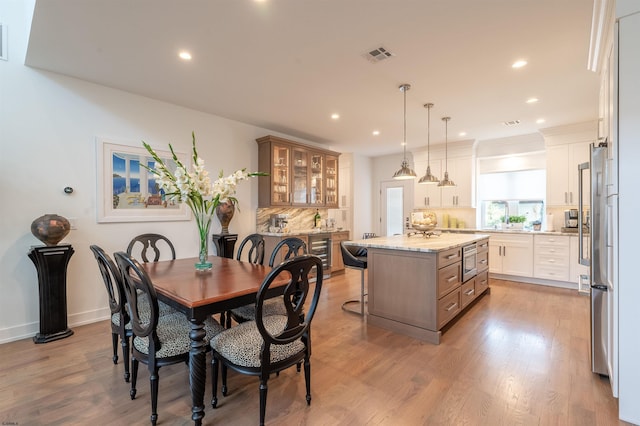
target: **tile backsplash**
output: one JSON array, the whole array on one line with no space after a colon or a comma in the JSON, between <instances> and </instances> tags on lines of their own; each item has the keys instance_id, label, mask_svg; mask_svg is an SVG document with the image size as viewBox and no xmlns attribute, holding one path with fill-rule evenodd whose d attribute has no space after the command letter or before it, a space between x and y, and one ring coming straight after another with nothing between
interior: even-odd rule
<instances>
[{"instance_id":1,"label":"tile backsplash","mask_svg":"<svg viewBox=\"0 0 640 426\"><path fill-rule=\"evenodd\" d=\"M270 224L271 214L284 214L288 215L287 223L287 228L292 231L312 229L314 226L314 217L317 210L313 208L272 208L258 208L256 214L256 228L257 232L268 232ZM318 208L318 211L324 221L328 218L328 209Z\"/></svg>"}]
</instances>

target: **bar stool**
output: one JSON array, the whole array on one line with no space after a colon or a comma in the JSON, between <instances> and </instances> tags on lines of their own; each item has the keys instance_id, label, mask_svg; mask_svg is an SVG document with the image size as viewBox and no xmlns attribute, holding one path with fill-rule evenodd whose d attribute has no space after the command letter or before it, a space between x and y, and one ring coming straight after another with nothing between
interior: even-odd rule
<instances>
[{"instance_id":1,"label":"bar stool","mask_svg":"<svg viewBox=\"0 0 640 426\"><path fill-rule=\"evenodd\" d=\"M344 242L340 242L341 251L344 265L348 268L360 270L361 272L361 289L360 300L351 300L345 301L342 305L343 310L364 316L364 308L365 302L364 297L366 296L364 284L364 273L367 268L367 249L363 247L349 246L345 245ZM347 306L354 303L360 304L360 312L348 308Z\"/></svg>"}]
</instances>

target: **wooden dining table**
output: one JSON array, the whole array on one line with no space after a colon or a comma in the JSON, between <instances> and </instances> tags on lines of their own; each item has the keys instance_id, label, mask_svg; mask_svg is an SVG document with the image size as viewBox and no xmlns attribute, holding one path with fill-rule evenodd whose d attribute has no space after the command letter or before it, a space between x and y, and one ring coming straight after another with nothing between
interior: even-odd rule
<instances>
[{"instance_id":1,"label":"wooden dining table","mask_svg":"<svg viewBox=\"0 0 640 426\"><path fill-rule=\"evenodd\" d=\"M209 260L212 264L212 269L206 272L196 271L195 264L198 258L190 258L146 263L142 265L154 285L158 299L185 314L191 324L190 336L191 346L189 357L190 389L192 400L192 419L196 425L201 425L205 414L203 402L206 382L206 353L207 345L205 341L204 320L209 316L255 302L257 293L266 275L271 271L270 267L210 255ZM273 297L283 293L287 280L283 279L280 285L276 281L266 296Z\"/></svg>"}]
</instances>

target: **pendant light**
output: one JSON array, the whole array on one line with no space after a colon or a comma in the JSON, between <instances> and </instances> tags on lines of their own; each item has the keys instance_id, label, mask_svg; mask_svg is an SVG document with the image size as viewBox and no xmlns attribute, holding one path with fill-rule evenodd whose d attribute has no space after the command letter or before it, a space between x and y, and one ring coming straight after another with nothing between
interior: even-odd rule
<instances>
[{"instance_id":1,"label":"pendant light","mask_svg":"<svg viewBox=\"0 0 640 426\"><path fill-rule=\"evenodd\" d=\"M442 119L445 123L445 169L444 176L443 180L438 183L438 187L453 187L457 185L451 180L450 181L447 168L448 166L448 152L447 148L448 142L448 121L452 118L448 117L443 117Z\"/></svg>"},{"instance_id":2,"label":"pendant light","mask_svg":"<svg viewBox=\"0 0 640 426\"><path fill-rule=\"evenodd\" d=\"M403 138L403 160L401 164L401 168L393 174L393 179L401 180L408 179L412 179L416 178L416 173L410 168L406 158L406 92L412 87L408 84L403 84L398 87L404 93L404 110L403 133L404 137Z\"/></svg>"},{"instance_id":3,"label":"pendant light","mask_svg":"<svg viewBox=\"0 0 640 426\"><path fill-rule=\"evenodd\" d=\"M423 177L420 178L419 183L422 184L439 184L439 179L431 173L430 164L430 109L435 105L432 103L423 104L426 109L427 107L428 115L427 139L428 143L427 145L428 151L427 150L428 157L426 173Z\"/></svg>"}]
</instances>

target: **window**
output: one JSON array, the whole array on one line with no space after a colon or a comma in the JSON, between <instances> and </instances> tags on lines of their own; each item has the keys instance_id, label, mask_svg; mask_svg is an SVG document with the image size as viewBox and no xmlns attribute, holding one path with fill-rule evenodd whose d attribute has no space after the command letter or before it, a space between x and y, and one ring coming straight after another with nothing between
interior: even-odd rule
<instances>
[{"instance_id":1,"label":"window","mask_svg":"<svg viewBox=\"0 0 640 426\"><path fill-rule=\"evenodd\" d=\"M533 222L538 222L542 223L544 211L544 202L541 200L483 200L481 210L481 227L484 229L496 229L501 227L503 223L507 224L515 222L514 217L524 218L524 221L517 222L523 224L523 229L531 229L533 226Z\"/></svg>"}]
</instances>

